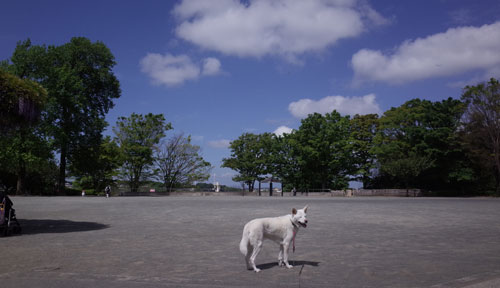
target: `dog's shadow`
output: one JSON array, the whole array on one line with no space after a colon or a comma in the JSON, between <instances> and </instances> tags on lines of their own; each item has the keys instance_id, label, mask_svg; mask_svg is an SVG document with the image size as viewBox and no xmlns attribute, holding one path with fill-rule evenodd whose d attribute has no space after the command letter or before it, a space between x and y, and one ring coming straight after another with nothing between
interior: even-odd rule
<instances>
[{"instance_id":1,"label":"dog's shadow","mask_svg":"<svg viewBox=\"0 0 500 288\"><path fill-rule=\"evenodd\" d=\"M289 261L290 265L295 266L293 267L309 266L318 267L321 262L307 261L295 261L291 260L293 261ZM264 270L270 269L274 267L278 267L278 262L270 262L272 263L268 263L257 265L257 268Z\"/></svg>"}]
</instances>

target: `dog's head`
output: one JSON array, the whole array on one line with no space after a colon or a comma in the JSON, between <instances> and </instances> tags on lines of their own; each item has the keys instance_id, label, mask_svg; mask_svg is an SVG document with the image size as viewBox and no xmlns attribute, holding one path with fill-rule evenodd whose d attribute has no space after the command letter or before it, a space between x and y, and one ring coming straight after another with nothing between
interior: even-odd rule
<instances>
[{"instance_id":1,"label":"dog's head","mask_svg":"<svg viewBox=\"0 0 500 288\"><path fill-rule=\"evenodd\" d=\"M306 228L307 226L308 221L306 216L308 208L307 204L303 209L300 209L298 210L294 208L292 210L292 222L302 227Z\"/></svg>"}]
</instances>

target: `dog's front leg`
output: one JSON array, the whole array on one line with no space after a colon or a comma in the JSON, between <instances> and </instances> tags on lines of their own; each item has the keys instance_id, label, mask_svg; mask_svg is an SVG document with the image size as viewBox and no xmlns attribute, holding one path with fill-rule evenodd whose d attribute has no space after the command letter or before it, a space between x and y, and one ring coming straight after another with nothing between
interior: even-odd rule
<instances>
[{"instance_id":1,"label":"dog's front leg","mask_svg":"<svg viewBox=\"0 0 500 288\"><path fill-rule=\"evenodd\" d=\"M280 244L280 249L278 259L278 263L279 267L283 266L284 265L283 258L283 254L284 248L283 244Z\"/></svg>"},{"instance_id":2,"label":"dog's front leg","mask_svg":"<svg viewBox=\"0 0 500 288\"><path fill-rule=\"evenodd\" d=\"M293 268L293 266L288 263L288 251L290 244L289 242L285 242L287 243L283 244L283 261L288 269Z\"/></svg>"}]
</instances>

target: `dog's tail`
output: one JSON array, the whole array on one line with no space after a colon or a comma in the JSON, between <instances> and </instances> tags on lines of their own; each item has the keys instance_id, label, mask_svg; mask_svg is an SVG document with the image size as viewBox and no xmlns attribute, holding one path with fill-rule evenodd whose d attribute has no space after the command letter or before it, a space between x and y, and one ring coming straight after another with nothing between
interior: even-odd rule
<instances>
[{"instance_id":1,"label":"dog's tail","mask_svg":"<svg viewBox=\"0 0 500 288\"><path fill-rule=\"evenodd\" d=\"M246 225L245 225L239 247L242 254L246 256L247 254L249 240L248 235L247 229Z\"/></svg>"}]
</instances>

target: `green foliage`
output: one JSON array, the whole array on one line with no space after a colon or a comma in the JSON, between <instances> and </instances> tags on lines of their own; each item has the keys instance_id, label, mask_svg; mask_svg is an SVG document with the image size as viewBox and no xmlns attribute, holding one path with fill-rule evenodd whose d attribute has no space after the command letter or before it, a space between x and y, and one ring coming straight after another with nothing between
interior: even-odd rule
<instances>
[{"instance_id":1,"label":"green foliage","mask_svg":"<svg viewBox=\"0 0 500 288\"><path fill-rule=\"evenodd\" d=\"M348 187L349 175L354 172L353 157L350 149L349 132L349 117L343 117L335 111L325 115L313 114L303 120L299 129L290 134L278 137L268 133L258 135L246 133L231 143L231 157L223 160L223 167L227 167L240 172L233 180L247 183L251 192L255 181L262 179L267 175L279 178L287 188L315 189L322 188L342 189Z\"/></svg>"},{"instance_id":2,"label":"green foliage","mask_svg":"<svg viewBox=\"0 0 500 288\"><path fill-rule=\"evenodd\" d=\"M425 100L416 99L408 101L398 108L392 108L384 113L379 122L379 130L374 140L376 145L371 150L376 156L381 174L380 177L391 176L396 187L401 186L409 186L418 184L422 188L442 188L450 184L450 175L457 175L455 168L460 166L460 162L465 161L457 133L464 105L459 101L450 98L441 102L433 102Z\"/></svg>"},{"instance_id":3,"label":"green foliage","mask_svg":"<svg viewBox=\"0 0 500 288\"><path fill-rule=\"evenodd\" d=\"M17 194L26 194L26 179L28 175L35 173L45 165L52 159L47 143L39 132L32 127L38 119L42 108L46 100L47 92L43 87L36 83L27 79L22 79L6 72L9 68L8 63L4 62L3 67L0 71L0 131L2 136L0 139L0 166L4 172L16 175L17 178L16 189Z\"/></svg>"},{"instance_id":4,"label":"green foliage","mask_svg":"<svg viewBox=\"0 0 500 288\"><path fill-rule=\"evenodd\" d=\"M76 154L72 149L81 147L78 143L86 142L100 144L94 139L99 139L105 127L104 115L113 107L113 99L120 97L120 90L119 83L111 70L115 64L113 55L103 43L98 41L94 43L84 37L74 37L68 43L58 46L33 46L30 40L18 43L11 60L12 64L9 70L20 77L32 79L40 83L48 92L48 101L43 114L43 126L47 133L52 139L52 143L60 155L60 166L59 189L64 190L67 160L72 160Z\"/></svg>"},{"instance_id":5,"label":"green foliage","mask_svg":"<svg viewBox=\"0 0 500 288\"><path fill-rule=\"evenodd\" d=\"M43 186L52 184L50 177L50 169L54 167L53 158L49 144L38 131L33 128L27 127L22 127L15 130L15 133L10 133L0 137L0 166L3 171L17 176L16 190L16 194L27 194L28 182L32 182L37 179ZM43 190L43 187L39 187L35 190Z\"/></svg>"},{"instance_id":6,"label":"green foliage","mask_svg":"<svg viewBox=\"0 0 500 288\"><path fill-rule=\"evenodd\" d=\"M270 174L277 176L282 182L282 186L288 190L291 190L295 187L302 187L301 170L298 161L299 146L296 138L294 135L295 131L291 133L280 136L276 136L272 137L270 158L268 164Z\"/></svg>"},{"instance_id":7,"label":"green foliage","mask_svg":"<svg viewBox=\"0 0 500 288\"><path fill-rule=\"evenodd\" d=\"M348 187L349 175L353 174L355 170L353 155L351 152L349 139L350 131L350 121L348 116L341 116L337 111L323 115L316 113L310 115L301 121L301 125L297 131L293 136L294 140L293 144L301 172L300 173L303 180L302 185L309 189L343 189Z\"/></svg>"},{"instance_id":8,"label":"green foliage","mask_svg":"<svg viewBox=\"0 0 500 288\"><path fill-rule=\"evenodd\" d=\"M374 140L376 134L378 130L378 114L369 114L367 115L356 115L351 119L350 126L350 144L353 154L354 165L356 170L353 174L354 175L353 180L357 180L362 182L364 187L368 187L375 167L375 155L373 154Z\"/></svg>"},{"instance_id":9,"label":"green foliage","mask_svg":"<svg viewBox=\"0 0 500 288\"><path fill-rule=\"evenodd\" d=\"M92 145L86 146L86 149L79 149L76 153L82 153L82 155L75 155L74 160L71 164L70 169L72 175L76 177L79 187L86 189L91 188L97 192L99 191L103 191L104 187L113 183L113 178L118 175L118 169L122 164L122 156L117 143L108 136L107 136L102 139L99 139L97 145Z\"/></svg>"},{"instance_id":10,"label":"green foliage","mask_svg":"<svg viewBox=\"0 0 500 288\"><path fill-rule=\"evenodd\" d=\"M118 143L123 162L122 171L122 177L127 180L132 192L136 192L140 185L141 181L151 178L150 168L153 163L153 149L165 135L165 132L171 128L171 123L165 123L165 117L161 114L156 115L151 113L145 115L133 113L128 117L120 117L117 122L113 130L115 134L115 141Z\"/></svg>"},{"instance_id":11,"label":"green foliage","mask_svg":"<svg viewBox=\"0 0 500 288\"><path fill-rule=\"evenodd\" d=\"M255 181L263 178L269 171L268 167L271 144L271 139L272 135L269 133L259 134L245 133L235 140L231 142L230 146L231 152L231 157L223 159L222 167L230 168L238 172L239 174L233 178L233 181L246 183L249 187L249 191L253 191Z\"/></svg>"}]
</instances>

